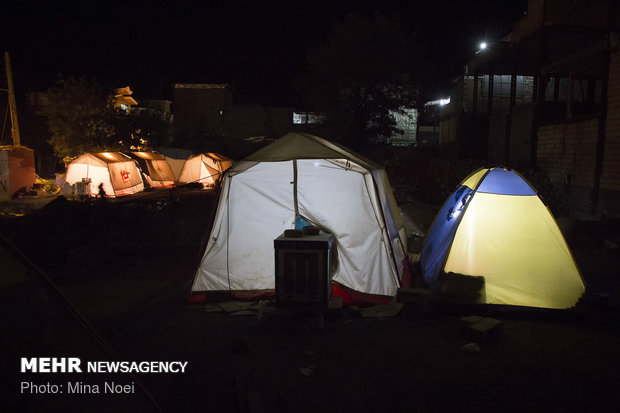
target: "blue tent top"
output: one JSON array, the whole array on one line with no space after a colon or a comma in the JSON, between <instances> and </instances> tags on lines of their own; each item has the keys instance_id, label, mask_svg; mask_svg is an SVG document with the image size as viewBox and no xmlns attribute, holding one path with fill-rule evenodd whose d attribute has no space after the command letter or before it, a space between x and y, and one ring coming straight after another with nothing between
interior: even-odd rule
<instances>
[{"instance_id":1,"label":"blue tent top","mask_svg":"<svg viewBox=\"0 0 620 413\"><path fill-rule=\"evenodd\" d=\"M536 195L536 193L532 187L520 176L515 171L499 168L494 168L489 171L482 179L477 189L478 192L491 193L505 195Z\"/></svg>"}]
</instances>

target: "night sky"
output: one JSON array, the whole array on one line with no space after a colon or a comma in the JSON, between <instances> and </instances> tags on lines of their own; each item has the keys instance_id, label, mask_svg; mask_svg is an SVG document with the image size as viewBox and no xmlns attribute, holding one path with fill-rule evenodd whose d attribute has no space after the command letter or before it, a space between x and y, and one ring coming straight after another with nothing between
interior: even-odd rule
<instances>
[{"instance_id":1,"label":"night sky","mask_svg":"<svg viewBox=\"0 0 620 413\"><path fill-rule=\"evenodd\" d=\"M194 1L186 0L164 1L156 0L128 1L105 0L95 1L41 1L21 0L4 4L0 19L2 51L10 51L17 92L46 89L58 74L94 76L110 86L131 86L137 100L148 98L171 98L172 83L231 83L234 87L234 101L240 103L260 103L272 105L295 105L299 103L290 80L304 68L306 49L325 42L333 22L342 19L348 12L397 14L428 48L434 58L442 63L431 88L439 95L448 91L451 78L459 74L481 39L498 40L510 32L512 24L527 11L527 0L496 1L490 0L469 2L438 0L426 3L409 0L318 2L276 2Z\"/></svg>"}]
</instances>

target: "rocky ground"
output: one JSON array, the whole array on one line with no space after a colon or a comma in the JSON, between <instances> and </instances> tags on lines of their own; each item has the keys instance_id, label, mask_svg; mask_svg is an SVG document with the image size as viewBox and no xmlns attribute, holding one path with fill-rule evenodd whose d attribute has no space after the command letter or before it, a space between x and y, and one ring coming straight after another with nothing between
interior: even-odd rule
<instances>
[{"instance_id":1,"label":"rocky ground","mask_svg":"<svg viewBox=\"0 0 620 413\"><path fill-rule=\"evenodd\" d=\"M330 310L322 324L313 317L268 314L259 319L257 305L240 315L223 311L207 312L207 305L187 302L194 266L200 255L202 238L208 228L217 198L214 193L188 189L144 193L130 199L84 202L54 198L22 216L4 214L0 220L0 232L42 268L123 360L188 360L190 369L182 375L140 375L140 379L164 412L228 412L407 411L617 411L620 407L617 389L620 382L620 279L616 223L572 222L568 229L569 242L588 285L588 306L578 313L534 311L480 307L459 308L406 306L397 317L364 318L356 308L347 307ZM479 351L464 351L473 338L461 333L461 317L476 314L503 321L503 333L499 339L480 342ZM415 190L396 193L409 226L421 234L427 230L437 206L433 199L416 200ZM40 411L52 411L54 406L46 406ZM79 400L73 407L81 412Z\"/></svg>"}]
</instances>

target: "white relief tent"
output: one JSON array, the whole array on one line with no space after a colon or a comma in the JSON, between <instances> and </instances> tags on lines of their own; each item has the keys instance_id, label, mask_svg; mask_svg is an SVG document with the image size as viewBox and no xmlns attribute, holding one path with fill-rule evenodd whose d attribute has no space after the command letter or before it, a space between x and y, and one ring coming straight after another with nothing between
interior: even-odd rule
<instances>
[{"instance_id":1,"label":"white relief tent","mask_svg":"<svg viewBox=\"0 0 620 413\"><path fill-rule=\"evenodd\" d=\"M133 159L119 152L103 152L99 153L88 153L80 156L74 160L68 165L65 180L68 184L73 185L86 179L90 179L90 194L97 197L100 183L107 196L111 197L115 197L127 195L139 192L144 190L144 184L136 163Z\"/></svg>"},{"instance_id":2,"label":"white relief tent","mask_svg":"<svg viewBox=\"0 0 620 413\"><path fill-rule=\"evenodd\" d=\"M168 161L164 155L158 153L141 151L139 152L131 152L130 156L136 160L141 169L144 179L150 187L157 188L170 187L174 185L176 178Z\"/></svg>"},{"instance_id":3,"label":"white relief tent","mask_svg":"<svg viewBox=\"0 0 620 413\"><path fill-rule=\"evenodd\" d=\"M377 165L337 144L309 134L289 133L235 165L225 173L217 210L204 254L196 273L192 288L192 292L221 291L273 290L275 286L274 240L286 230L295 228L298 217L331 233L335 236L338 265L332 274L332 282L359 293L394 297L400 284L406 260L405 247L406 235L402 219L391 190L385 171Z\"/></svg>"},{"instance_id":4,"label":"white relief tent","mask_svg":"<svg viewBox=\"0 0 620 413\"><path fill-rule=\"evenodd\" d=\"M186 159L178 178L179 184L196 183L200 183L206 188L215 186L220 180L225 171L233 165L231 159L223 155L216 153L204 153L198 155L192 156Z\"/></svg>"}]
</instances>

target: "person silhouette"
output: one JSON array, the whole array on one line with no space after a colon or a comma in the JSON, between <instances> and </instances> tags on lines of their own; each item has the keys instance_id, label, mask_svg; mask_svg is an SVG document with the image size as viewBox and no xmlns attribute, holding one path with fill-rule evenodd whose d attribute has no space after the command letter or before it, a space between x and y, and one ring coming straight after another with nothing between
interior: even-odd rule
<instances>
[{"instance_id":1,"label":"person silhouette","mask_svg":"<svg viewBox=\"0 0 620 413\"><path fill-rule=\"evenodd\" d=\"M98 195L101 199L105 199L107 196L107 195L103 186L103 183L100 183L98 186Z\"/></svg>"}]
</instances>

